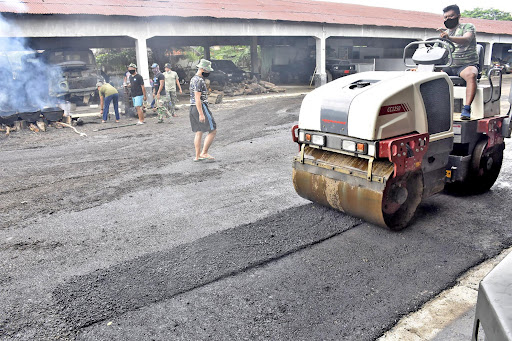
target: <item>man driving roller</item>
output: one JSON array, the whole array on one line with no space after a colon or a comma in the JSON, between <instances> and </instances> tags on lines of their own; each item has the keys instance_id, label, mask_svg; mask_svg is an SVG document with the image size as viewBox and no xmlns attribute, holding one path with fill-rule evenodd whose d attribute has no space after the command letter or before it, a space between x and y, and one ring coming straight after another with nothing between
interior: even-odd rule
<instances>
[{"instance_id":1,"label":"man driving roller","mask_svg":"<svg viewBox=\"0 0 512 341\"><path fill-rule=\"evenodd\" d=\"M443 9L444 17L444 24L447 29L440 29L440 37L448 40L455 44L455 49L453 53L453 63L451 67L442 69L451 76L458 76L462 78L466 81L466 100L461 112L461 119L465 120L469 120L471 115L471 105L476 94L477 82L477 76L479 72L478 57L476 46L476 36L475 25L468 23L460 23L460 8L456 5L450 5Z\"/></svg>"}]
</instances>

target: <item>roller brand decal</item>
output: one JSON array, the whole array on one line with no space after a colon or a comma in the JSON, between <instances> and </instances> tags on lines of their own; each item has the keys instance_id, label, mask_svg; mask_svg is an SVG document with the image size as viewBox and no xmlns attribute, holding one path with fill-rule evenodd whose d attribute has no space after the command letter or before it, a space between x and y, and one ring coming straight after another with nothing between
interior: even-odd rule
<instances>
[{"instance_id":1,"label":"roller brand decal","mask_svg":"<svg viewBox=\"0 0 512 341\"><path fill-rule=\"evenodd\" d=\"M354 98L360 92L343 91L336 96L323 99L321 106L320 118L321 132L331 133L339 135L347 135L349 127L349 109Z\"/></svg>"},{"instance_id":2,"label":"roller brand decal","mask_svg":"<svg viewBox=\"0 0 512 341\"><path fill-rule=\"evenodd\" d=\"M398 113L407 112L411 111L411 109L407 103L401 103L403 104L399 104L384 106L382 106L380 110L379 116L384 115L394 114Z\"/></svg>"},{"instance_id":3,"label":"roller brand decal","mask_svg":"<svg viewBox=\"0 0 512 341\"><path fill-rule=\"evenodd\" d=\"M327 119L322 119L323 122L330 123L340 124L345 125L346 123L347 122L341 121L339 121Z\"/></svg>"}]
</instances>

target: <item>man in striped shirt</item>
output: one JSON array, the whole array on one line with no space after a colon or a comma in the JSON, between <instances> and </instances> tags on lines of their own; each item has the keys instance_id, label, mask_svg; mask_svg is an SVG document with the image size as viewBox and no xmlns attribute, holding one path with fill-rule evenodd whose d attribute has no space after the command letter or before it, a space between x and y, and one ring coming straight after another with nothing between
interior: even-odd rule
<instances>
[{"instance_id":1,"label":"man in striped shirt","mask_svg":"<svg viewBox=\"0 0 512 341\"><path fill-rule=\"evenodd\" d=\"M192 130L195 134L194 144L195 148L195 157L193 161L214 160L214 157L207 153L214 139L216 134L216 123L208 106L208 94L206 85L204 79L210 75L208 74L214 70L211 67L211 62L202 58L200 62L197 66L198 70L196 74L190 81L190 101L191 103L189 116ZM202 149L201 148L202 137L204 132L209 132L205 139Z\"/></svg>"}]
</instances>

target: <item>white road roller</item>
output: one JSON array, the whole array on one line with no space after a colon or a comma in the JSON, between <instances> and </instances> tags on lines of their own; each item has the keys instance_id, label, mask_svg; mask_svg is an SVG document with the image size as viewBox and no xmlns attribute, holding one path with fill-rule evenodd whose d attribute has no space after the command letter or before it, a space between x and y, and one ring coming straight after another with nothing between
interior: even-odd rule
<instances>
[{"instance_id":1,"label":"white road roller","mask_svg":"<svg viewBox=\"0 0 512 341\"><path fill-rule=\"evenodd\" d=\"M407 226L422 199L441 191L448 185L450 189L480 193L488 190L497 179L503 161L504 137L510 137L510 114L500 115L501 74L495 70L489 71L490 85L478 85L470 120L460 120L460 113L466 90L463 80L435 70L451 65L453 44L443 39L434 38L430 40L410 43L404 50L404 63L408 51L414 51L409 71L392 72L380 71L359 73L338 79L314 90L304 98L300 111L299 124L292 129L293 140L299 144L300 151L293 161L293 182L296 192L302 197L364 219L375 224L399 230ZM499 83L493 86L491 75L497 72Z\"/></svg>"}]
</instances>

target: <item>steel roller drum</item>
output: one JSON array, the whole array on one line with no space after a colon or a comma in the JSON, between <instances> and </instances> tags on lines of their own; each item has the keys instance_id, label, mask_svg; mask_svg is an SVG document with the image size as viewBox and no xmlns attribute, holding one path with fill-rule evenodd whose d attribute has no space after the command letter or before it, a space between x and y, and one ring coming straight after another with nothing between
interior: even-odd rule
<instances>
[{"instance_id":1,"label":"steel roller drum","mask_svg":"<svg viewBox=\"0 0 512 341\"><path fill-rule=\"evenodd\" d=\"M303 162L301 156L295 156L293 163L293 183L296 191L301 197L363 219L369 222L395 230L400 230L407 226L421 200L423 185L423 179L420 172L409 173L397 178L393 178L394 164L386 160L372 160L371 175L368 171L369 160L363 158L341 154L309 147L305 147Z\"/></svg>"}]
</instances>

